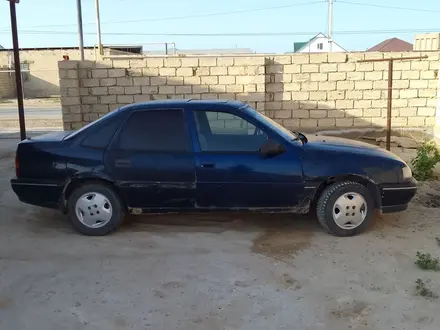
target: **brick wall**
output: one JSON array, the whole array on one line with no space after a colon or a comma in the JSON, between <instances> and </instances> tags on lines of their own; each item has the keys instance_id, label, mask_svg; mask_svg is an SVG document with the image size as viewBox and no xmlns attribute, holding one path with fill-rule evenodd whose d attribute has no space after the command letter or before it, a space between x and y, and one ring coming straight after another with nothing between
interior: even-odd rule
<instances>
[{"instance_id":1,"label":"brick wall","mask_svg":"<svg viewBox=\"0 0 440 330\"><path fill-rule=\"evenodd\" d=\"M5 98L11 98L15 96L16 95L15 82L15 75L10 73L0 71L0 99Z\"/></svg>"},{"instance_id":2,"label":"brick wall","mask_svg":"<svg viewBox=\"0 0 440 330\"><path fill-rule=\"evenodd\" d=\"M244 101L289 128L382 127L386 124L386 107L388 66L387 62L359 63L358 60L388 57L419 56L418 52L404 53L358 53L298 54L274 56L188 57L107 58L100 62L63 61L59 63L64 125L66 129L79 127L105 113L124 104L151 100L181 98L206 99L236 99ZM394 62L393 127L422 127L435 125L438 72L440 65L439 52L430 52L427 59Z\"/></svg>"}]
</instances>

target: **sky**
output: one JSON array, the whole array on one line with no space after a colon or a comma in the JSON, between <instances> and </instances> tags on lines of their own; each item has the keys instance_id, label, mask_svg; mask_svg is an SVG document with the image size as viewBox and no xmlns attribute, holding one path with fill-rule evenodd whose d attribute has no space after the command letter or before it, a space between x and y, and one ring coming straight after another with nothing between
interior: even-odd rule
<instances>
[{"instance_id":1,"label":"sky","mask_svg":"<svg viewBox=\"0 0 440 330\"><path fill-rule=\"evenodd\" d=\"M102 40L104 44L143 44L145 50L156 50L164 48L163 42L175 42L177 49L250 48L256 52L280 53L293 51L293 43L308 40L319 32L328 33L328 0L161 0L100 0ZM412 42L416 33L433 32L440 32L440 0L334 0L333 39L346 50L362 51L388 38L396 37ZM17 7L17 15L20 47L39 47L78 46L76 0L21 0ZM82 0L82 8L86 46L97 44L95 17L95 0ZM12 47L9 6L8 2L0 0L0 45L6 48Z\"/></svg>"}]
</instances>

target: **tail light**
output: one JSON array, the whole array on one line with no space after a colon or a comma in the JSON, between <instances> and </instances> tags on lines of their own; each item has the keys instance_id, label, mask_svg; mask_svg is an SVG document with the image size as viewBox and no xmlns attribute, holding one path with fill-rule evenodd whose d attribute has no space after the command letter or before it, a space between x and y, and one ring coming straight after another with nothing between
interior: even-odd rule
<instances>
[{"instance_id":1,"label":"tail light","mask_svg":"<svg viewBox=\"0 0 440 330\"><path fill-rule=\"evenodd\" d=\"M15 156L15 168L16 176L18 179L19 175L19 161L17 153Z\"/></svg>"}]
</instances>

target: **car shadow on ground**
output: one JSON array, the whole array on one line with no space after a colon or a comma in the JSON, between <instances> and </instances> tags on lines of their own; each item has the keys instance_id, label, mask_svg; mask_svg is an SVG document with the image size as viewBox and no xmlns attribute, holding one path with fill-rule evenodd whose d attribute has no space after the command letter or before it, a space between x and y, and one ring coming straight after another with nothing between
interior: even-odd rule
<instances>
[{"instance_id":1,"label":"car shadow on ground","mask_svg":"<svg viewBox=\"0 0 440 330\"><path fill-rule=\"evenodd\" d=\"M272 213L259 213L223 212L221 213L197 213L179 214L175 213L167 214L153 214L138 216L128 216L121 227L120 231L173 231L184 232L191 231L214 232L221 232L229 230L241 231L241 232L265 230L289 230L300 229L319 230L319 226L314 215L304 215Z\"/></svg>"},{"instance_id":2,"label":"car shadow on ground","mask_svg":"<svg viewBox=\"0 0 440 330\"><path fill-rule=\"evenodd\" d=\"M245 233L261 232L284 233L312 234L325 232L320 225L314 212L304 215L285 213L247 213L237 212L205 213L179 213L160 214L132 215L125 216L123 223L113 235L123 235L131 233L147 232L156 233L220 233L228 231L233 231ZM66 234L75 232L70 225L67 216L55 210L51 210L39 208L32 212L32 216L27 220L27 224L31 226L31 231L35 233L43 233L49 230L58 230ZM403 226L398 215L380 215L376 213L373 223L366 232L379 231Z\"/></svg>"},{"instance_id":3,"label":"car shadow on ground","mask_svg":"<svg viewBox=\"0 0 440 330\"><path fill-rule=\"evenodd\" d=\"M264 230L283 231L291 231L296 230L316 232L322 231L314 214L301 215L286 213L256 213L232 212L210 213L179 213L174 213L158 214L154 213L141 215L126 215L123 222L118 230L115 234L124 234L132 232L195 232L218 233L231 230L242 232L256 232ZM43 233L45 229L52 230L59 230L63 232L70 231L70 225L67 216L56 210L30 207L30 213L27 217L26 223L32 226L32 231L36 233L40 232Z\"/></svg>"}]
</instances>

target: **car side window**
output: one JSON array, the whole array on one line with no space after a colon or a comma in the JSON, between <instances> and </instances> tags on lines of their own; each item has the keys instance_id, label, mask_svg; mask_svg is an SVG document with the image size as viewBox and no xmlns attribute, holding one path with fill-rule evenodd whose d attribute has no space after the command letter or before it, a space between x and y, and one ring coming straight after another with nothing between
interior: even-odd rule
<instances>
[{"instance_id":1,"label":"car side window","mask_svg":"<svg viewBox=\"0 0 440 330\"><path fill-rule=\"evenodd\" d=\"M216 111L194 111L195 119L197 127L197 132L201 151L212 152L257 152L261 146L268 138L267 134L257 127L240 116L226 112Z\"/></svg>"},{"instance_id":2,"label":"car side window","mask_svg":"<svg viewBox=\"0 0 440 330\"><path fill-rule=\"evenodd\" d=\"M132 150L158 152L184 152L188 151L187 135L185 127L185 120L183 110L149 110L145 111L134 112L130 117L122 129L117 142L117 148L124 150Z\"/></svg>"},{"instance_id":3,"label":"car side window","mask_svg":"<svg viewBox=\"0 0 440 330\"><path fill-rule=\"evenodd\" d=\"M94 130L81 141L81 146L91 148L103 149L107 148L107 147L119 126L121 121L117 118L113 118L100 124L98 128Z\"/></svg>"},{"instance_id":4,"label":"car side window","mask_svg":"<svg viewBox=\"0 0 440 330\"><path fill-rule=\"evenodd\" d=\"M246 121L242 118L233 114L220 112L205 112L207 117L208 122L212 133L215 134L241 135L253 135L256 129L254 125Z\"/></svg>"}]
</instances>

